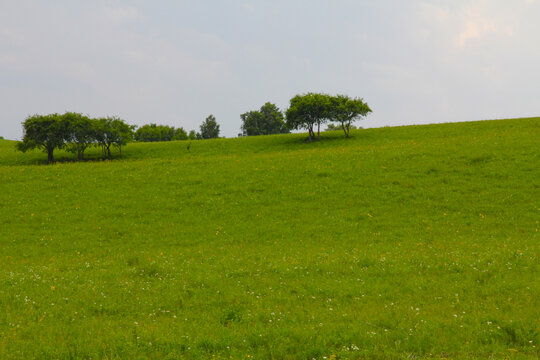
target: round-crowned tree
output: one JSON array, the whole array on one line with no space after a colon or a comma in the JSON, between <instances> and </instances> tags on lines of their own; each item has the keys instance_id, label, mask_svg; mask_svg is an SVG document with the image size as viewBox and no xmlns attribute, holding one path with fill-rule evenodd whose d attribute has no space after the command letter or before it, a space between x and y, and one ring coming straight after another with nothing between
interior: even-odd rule
<instances>
[{"instance_id":1,"label":"round-crowned tree","mask_svg":"<svg viewBox=\"0 0 540 360\"><path fill-rule=\"evenodd\" d=\"M208 139L217 138L219 137L220 127L216 120L215 116L211 114L205 120L200 126L200 137L203 139Z\"/></svg>"}]
</instances>

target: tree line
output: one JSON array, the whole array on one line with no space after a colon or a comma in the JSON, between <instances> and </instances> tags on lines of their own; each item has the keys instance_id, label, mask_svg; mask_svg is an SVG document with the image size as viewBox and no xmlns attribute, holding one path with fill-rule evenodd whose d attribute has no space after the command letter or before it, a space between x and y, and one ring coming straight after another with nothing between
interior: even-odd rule
<instances>
[{"instance_id":1,"label":"tree line","mask_svg":"<svg viewBox=\"0 0 540 360\"><path fill-rule=\"evenodd\" d=\"M200 132L190 131L189 135L182 127L176 128L171 126L152 124L143 125L135 131L136 127L117 117L91 118L76 112L67 112L63 114L35 115L29 116L23 123L23 140L17 143L17 149L24 152L31 149L40 148L48 154L48 163L54 162L54 149L63 149L77 154L77 160L83 160L85 150L92 146L101 147L104 157L111 159L111 148L117 148L121 156L122 147L132 140L144 142L182 140L210 139L219 137L220 127L214 115L209 115L200 126ZM320 141L320 128L323 123L330 123L329 128L335 129L339 126L348 138L353 122L362 118L372 111L362 98L351 98L345 95L331 95L319 93L308 93L294 96L290 101L289 107L284 114L275 104L267 102L258 110L249 111L240 115L242 122L240 136L251 136L288 133L292 130L307 129L309 142L315 139L315 125L317 128L317 137Z\"/></svg>"},{"instance_id":2,"label":"tree line","mask_svg":"<svg viewBox=\"0 0 540 360\"><path fill-rule=\"evenodd\" d=\"M35 115L29 116L23 123L23 140L17 143L17 149L24 152L31 149L38 148L44 150L48 155L48 163L54 163L54 149L64 149L77 154L78 160L83 160L85 150L92 146L101 147L104 156L111 159L111 147L119 148L120 155L122 147L133 139L134 126L129 125L123 120L117 117L93 118L75 112L67 112L63 114Z\"/></svg>"},{"instance_id":3,"label":"tree line","mask_svg":"<svg viewBox=\"0 0 540 360\"><path fill-rule=\"evenodd\" d=\"M134 136L135 141L144 142L170 141L179 140L193 140L217 138L219 135L220 130L214 115L209 115L200 126L200 131L191 130L188 134L182 127L176 128L172 126L152 124L147 124L140 127L135 131Z\"/></svg>"},{"instance_id":4,"label":"tree line","mask_svg":"<svg viewBox=\"0 0 540 360\"><path fill-rule=\"evenodd\" d=\"M77 160L84 160L84 153L90 147L100 147L104 157L110 159L112 155L112 149L117 148L121 157L122 146L134 140L145 142L196 139L207 139L219 137L219 125L213 115L208 116L200 127L200 133L193 130L188 134L183 128L176 128L169 126L152 124L144 125L135 131L136 126L127 124L124 120L117 117L91 118L80 113L68 112L62 114L34 115L27 117L23 123L23 138L16 146L17 150L24 152L33 149L41 149L48 154L48 163L54 163L54 150L61 149L77 154Z\"/></svg>"}]
</instances>

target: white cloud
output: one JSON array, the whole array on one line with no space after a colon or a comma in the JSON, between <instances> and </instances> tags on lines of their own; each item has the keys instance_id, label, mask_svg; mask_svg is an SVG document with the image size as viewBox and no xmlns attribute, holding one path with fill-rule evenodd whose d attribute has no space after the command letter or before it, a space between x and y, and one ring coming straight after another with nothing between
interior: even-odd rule
<instances>
[{"instance_id":1,"label":"white cloud","mask_svg":"<svg viewBox=\"0 0 540 360\"><path fill-rule=\"evenodd\" d=\"M424 2L420 4L420 8L423 19L427 26L420 31L420 35L422 39L431 39L436 38L443 42L445 39L451 42L452 47L460 49L466 48L471 42L483 40L491 36L515 36L520 25L519 22L521 7L510 4L481 0L476 0L468 2L457 2L443 6Z\"/></svg>"},{"instance_id":2,"label":"white cloud","mask_svg":"<svg viewBox=\"0 0 540 360\"><path fill-rule=\"evenodd\" d=\"M494 21L485 17L480 16L476 17L469 17L462 26L462 30L457 36L455 41L458 47L462 48L471 40L482 38L488 35L492 34L497 33L498 29Z\"/></svg>"}]
</instances>

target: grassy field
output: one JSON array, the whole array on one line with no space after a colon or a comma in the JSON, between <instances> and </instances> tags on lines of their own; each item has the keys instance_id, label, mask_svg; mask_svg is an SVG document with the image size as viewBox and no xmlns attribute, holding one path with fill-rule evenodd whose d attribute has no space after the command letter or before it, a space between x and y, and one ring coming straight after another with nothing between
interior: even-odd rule
<instances>
[{"instance_id":1,"label":"grassy field","mask_svg":"<svg viewBox=\"0 0 540 360\"><path fill-rule=\"evenodd\" d=\"M44 166L46 153L15 153L13 141L0 141L0 359L42 358L63 359L378 359L407 358L512 359L539 358L540 341L540 118L508 120L359 130L346 140L341 132L324 133L321 143L306 143L302 134L202 141L184 142L128 144L121 160L74 163L72 154L56 153L59 164Z\"/></svg>"}]
</instances>

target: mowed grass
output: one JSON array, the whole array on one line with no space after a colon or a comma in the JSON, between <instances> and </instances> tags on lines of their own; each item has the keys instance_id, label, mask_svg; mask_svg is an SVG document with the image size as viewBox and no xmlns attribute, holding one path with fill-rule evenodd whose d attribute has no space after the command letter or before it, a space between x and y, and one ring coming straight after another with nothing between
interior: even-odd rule
<instances>
[{"instance_id":1,"label":"mowed grass","mask_svg":"<svg viewBox=\"0 0 540 360\"><path fill-rule=\"evenodd\" d=\"M124 158L111 161L68 162L74 155L58 152L57 158L64 161L51 166L41 165L47 156L40 152L23 154L13 151L14 142L0 140L0 359L41 358L66 359L231 359L538 358L540 351L540 189L540 118L359 130L346 140L341 132L324 133L321 143L307 143L301 134L203 141L185 142L130 144L123 149ZM88 157L97 159L96 149Z\"/></svg>"}]
</instances>

